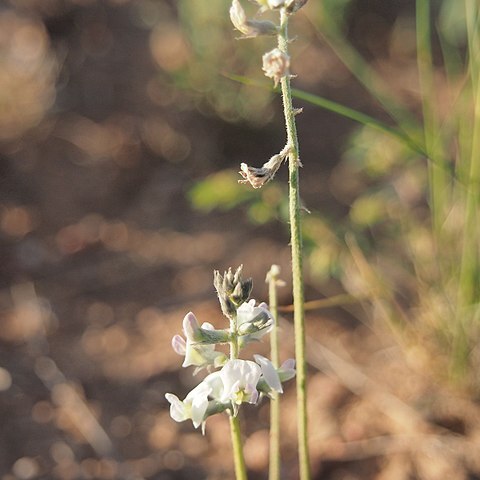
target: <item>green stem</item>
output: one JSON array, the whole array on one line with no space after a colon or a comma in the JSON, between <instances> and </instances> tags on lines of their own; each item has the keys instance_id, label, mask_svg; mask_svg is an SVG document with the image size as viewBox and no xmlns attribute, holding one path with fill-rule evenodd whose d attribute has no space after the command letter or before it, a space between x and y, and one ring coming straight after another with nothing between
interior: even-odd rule
<instances>
[{"instance_id":1,"label":"green stem","mask_svg":"<svg viewBox=\"0 0 480 480\"><path fill-rule=\"evenodd\" d=\"M237 321L236 317L231 317L230 320L230 331L232 335L232 339L230 342L230 359L233 360L238 358L239 354L239 348L237 334Z\"/></svg>"},{"instance_id":2,"label":"green stem","mask_svg":"<svg viewBox=\"0 0 480 480\"><path fill-rule=\"evenodd\" d=\"M416 0L416 18L417 54L419 78L421 91L424 128L424 142L428 156L430 199L430 206L432 213L433 224L437 242L439 242L445 214L445 206L448 195L446 175L445 169L441 165L437 165L431 160L436 157L440 150L436 145L437 128L434 107L434 93L433 66L431 48L431 38L430 0Z\"/></svg>"},{"instance_id":3,"label":"green stem","mask_svg":"<svg viewBox=\"0 0 480 480\"><path fill-rule=\"evenodd\" d=\"M478 187L480 179L480 63L476 45L478 41L478 27L479 11L476 2L469 0L465 0L467 24L469 55L469 71L474 109L470 133L471 141L466 195L465 220L463 235L463 243L458 296L459 303L456 336L454 340L454 345L452 373L457 376L462 376L466 370L469 361L470 349L469 341L471 332L471 321L474 314L471 310L472 304L478 300L478 272L480 260L478 250L478 207L480 203L480 195Z\"/></svg>"},{"instance_id":4,"label":"green stem","mask_svg":"<svg viewBox=\"0 0 480 480\"><path fill-rule=\"evenodd\" d=\"M471 144L471 149L469 157L469 167L467 183L466 200L463 253L460 278L460 300L462 307L472 303L475 297L475 282L476 268L478 264L476 227L477 223L477 210L480 199L478 191L478 183L480 179L480 161L478 156L480 152L480 78L479 74L480 62L474 43L478 40L478 8L473 0L465 0L465 6L467 22L469 57L468 65L471 85L472 97L474 104L474 116L470 132Z\"/></svg>"},{"instance_id":5,"label":"green stem","mask_svg":"<svg viewBox=\"0 0 480 480\"><path fill-rule=\"evenodd\" d=\"M475 281L475 277L477 273L478 260L477 247L478 243L477 232L477 222L478 216L477 209L480 202L480 196L478 190L478 183L480 179L480 161L478 155L480 155L480 81L477 79L477 85L474 86L474 116L472 132L472 143L468 184L467 190L466 209L464 232L464 240L460 279L461 305L465 306L472 303L475 299L476 294Z\"/></svg>"},{"instance_id":6,"label":"green stem","mask_svg":"<svg viewBox=\"0 0 480 480\"><path fill-rule=\"evenodd\" d=\"M238 412L231 411L230 416L230 424L234 464L236 480L246 480L247 478L246 467L244 458L240 424L238 416ZM237 359L239 355L239 348L237 336L237 318L232 316L230 319L230 329L233 339L230 343L230 359Z\"/></svg>"},{"instance_id":7,"label":"green stem","mask_svg":"<svg viewBox=\"0 0 480 480\"><path fill-rule=\"evenodd\" d=\"M297 419L300 480L308 480L310 476L310 470L308 446L307 413L306 368L306 359L305 350L306 345L305 332L302 244L300 210L299 179L299 150L295 119L295 112L293 108L290 79L288 75L281 79L281 87L287 135L287 143L289 147L289 207L291 238L292 268L295 338L295 350L297 370ZM278 37L278 48L288 55L288 15L282 8L280 31Z\"/></svg>"},{"instance_id":8,"label":"green stem","mask_svg":"<svg viewBox=\"0 0 480 480\"><path fill-rule=\"evenodd\" d=\"M242 442L240 424L238 416L230 416L230 424L232 444L233 450L236 480L247 480L246 467L243 452L243 446Z\"/></svg>"},{"instance_id":9,"label":"green stem","mask_svg":"<svg viewBox=\"0 0 480 480\"><path fill-rule=\"evenodd\" d=\"M275 392L270 403L270 438L269 461L269 480L280 480L280 401L278 393ZM278 328L278 311L277 288L278 275L280 270L276 264L272 266L267 276L267 280L269 284L269 309L273 317L274 321L272 330L270 334L271 352L271 360L276 369L279 367L279 351Z\"/></svg>"}]
</instances>

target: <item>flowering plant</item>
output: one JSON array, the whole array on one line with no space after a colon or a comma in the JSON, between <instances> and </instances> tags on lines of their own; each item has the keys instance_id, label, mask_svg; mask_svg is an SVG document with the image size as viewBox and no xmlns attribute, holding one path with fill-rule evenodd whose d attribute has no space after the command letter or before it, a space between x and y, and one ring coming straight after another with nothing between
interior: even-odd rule
<instances>
[{"instance_id":1,"label":"flowering plant","mask_svg":"<svg viewBox=\"0 0 480 480\"><path fill-rule=\"evenodd\" d=\"M246 480L246 470L243 456L238 414L239 409L243 403L256 404L262 396L268 396L274 400L271 410L270 455L269 479L276 480L280 479L280 439L279 434L280 416L277 398L282 391L282 383L296 375L294 360L288 360L278 368L278 339L273 316L265 304L256 305L255 300L249 300L252 287L252 279L242 280L242 266L234 272L230 269L222 276L217 270L214 274L214 283L223 313L229 321L229 329L218 330L208 323L204 323L200 326L193 313L188 313L183 322L183 328L186 339L178 335L173 338L172 345L176 352L185 356L184 367L192 365L196 367L194 374L205 367L209 371L220 368L210 374L182 400L170 393L165 396L171 405L171 417L178 422L191 419L195 427L201 426L204 432L206 419L213 414L226 411L230 417L236 480ZM264 35L277 37L277 46L262 56L262 68L266 76L272 79L275 87L280 86L282 94L287 139L284 148L259 167L254 167L242 162L240 166L241 183L248 183L254 188L260 188L271 180L284 162L288 162L289 172L289 208L291 237L295 338L295 355L298 366L297 391L297 411L299 466L301 480L308 480L310 476L308 446L304 304L301 230L300 225L299 166L301 166L295 118L303 110L292 107L291 82L288 27L289 18L306 4L307 0L249 0L259 8L259 14L268 11L278 11L280 23L248 17L240 0L231 0L230 18L235 28L242 34L241 38L253 38ZM239 351L248 343L260 339L272 329L271 354L273 362L259 355L254 355L254 361L239 359ZM279 285L277 268L272 267L269 280L272 309L276 309L275 285ZM222 353L215 350L216 344L228 343L230 347L229 359Z\"/></svg>"},{"instance_id":2,"label":"flowering plant","mask_svg":"<svg viewBox=\"0 0 480 480\"><path fill-rule=\"evenodd\" d=\"M254 361L239 358L240 349L252 341L258 341L271 330L274 320L265 302L257 305L255 299L249 299L252 288L252 279L242 279L242 265L234 272L230 269L222 275L216 270L214 274L214 283L218 296L222 311L229 321L229 329L217 329L207 321L200 326L194 314L190 312L185 315L183 322L183 332L185 337L176 334L172 339L172 348L179 354L185 357L182 367L195 366L194 375L203 368L211 372L182 400L172 393L167 393L166 398L170 405L170 415L177 422L191 420L195 429L202 425L202 432L205 433L206 420L209 416L226 411L233 421L232 428L238 428L237 414L243 403L257 404L262 397L275 398L276 394L283 392L282 383L295 376L295 361L291 358L277 368L265 357L257 354L253 356ZM230 357L215 349L218 344L230 344Z\"/></svg>"}]
</instances>

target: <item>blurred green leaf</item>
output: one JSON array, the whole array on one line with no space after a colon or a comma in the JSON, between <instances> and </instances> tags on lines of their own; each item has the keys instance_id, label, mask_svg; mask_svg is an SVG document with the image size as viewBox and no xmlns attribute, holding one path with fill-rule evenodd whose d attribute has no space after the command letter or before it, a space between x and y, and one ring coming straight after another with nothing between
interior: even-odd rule
<instances>
[{"instance_id":1,"label":"blurred green leaf","mask_svg":"<svg viewBox=\"0 0 480 480\"><path fill-rule=\"evenodd\" d=\"M405 145L393 137L386 137L371 129L362 127L353 132L349 140L349 145L343 156L347 162L353 166L356 173L363 172L369 177L373 179L380 178L390 173L394 167L398 166L406 162L409 158L410 152L406 150Z\"/></svg>"},{"instance_id":2,"label":"blurred green leaf","mask_svg":"<svg viewBox=\"0 0 480 480\"><path fill-rule=\"evenodd\" d=\"M467 36L466 25L466 13L463 5L459 5L459 0L443 0L441 8L438 23L438 27L442 35L451 45L460 46L466 45L465 44Z\"/></svg>"},{"instance_id":3,"label":"blurred green leaf","mask_svg":"<svg viewBox=\"0 0 480 480\"><path fill-rule=\"evenodd\" d=\"M371 226L383 220L387 213L386 204L386 200L382 194L374 195L365 195L356 199L351 208L350 213L350 217L353 222L360 226Z\"/></svg>"},{"instance_id":4,"label":"blurred green leaf","mask_svg":"<svg viewBox=\"0 0 480 480\"><path fill-rule=\"evenodd\" d=\"M209 212L215 209L224 210L229 210L242 203L254 197L255 192L238 183L239 175L235 172L231 170L224 170L213 174L195 184L188 192L188 197L193 207L204 212Z\"/></svg>"}]
</instances>

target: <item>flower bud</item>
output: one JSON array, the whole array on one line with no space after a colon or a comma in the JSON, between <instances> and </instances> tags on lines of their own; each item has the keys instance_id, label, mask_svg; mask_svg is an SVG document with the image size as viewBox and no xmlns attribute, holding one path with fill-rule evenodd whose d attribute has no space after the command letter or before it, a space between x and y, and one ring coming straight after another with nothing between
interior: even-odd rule
<instances>
[{"instance_id":1,"label":"flower bud","mask_svg":"<svg viewBox=\"0 0 480 480\"><path fill-rule=\"evenodd\" d=\"M183 329L188 341L193 342L199 342L203 339L201 332L200 327L197 320L195 316L191 311L184 317L183 324Z\"/></svg>"},{"instance_id":2,"label":"flower bud","mask_svg":"<svg viewBox=\"0 0 480 480\"><path fill-rule=\"evenodd\" d=\"M288 55L284 52L277 48L276 48L263 55L262 59L263 61L263 65L262 69L264 70L266 76L273 79L276 87L280 80L289 74L290 59Z\"/></svg>"},{"instance_id":3,"label":"flower bud","mask_svg":"<svg viewBox=\"0 0 480 480\"><path fill-rule=\"evenodd\" d=\"M223 314L229 318L235 317L238 307L248 300L253 286L252 279L243 280L242 275L243 266L239 266L234 274L230 268L223 276L217 271L214 272L214 285L217 292Z\"/></svg>"},{"instance_id":4,"label":"flower bud","mask_svg":"<svg viewBox=\"0 0 480 480\"><path fill-rule=\"evenodd\" d=\"M239 335L249 335L259 333L264 329L271 327L273 323L272 317L269 311L263 308L254 318L239 325L238 330Z\"/></svg>"}]
</instances>

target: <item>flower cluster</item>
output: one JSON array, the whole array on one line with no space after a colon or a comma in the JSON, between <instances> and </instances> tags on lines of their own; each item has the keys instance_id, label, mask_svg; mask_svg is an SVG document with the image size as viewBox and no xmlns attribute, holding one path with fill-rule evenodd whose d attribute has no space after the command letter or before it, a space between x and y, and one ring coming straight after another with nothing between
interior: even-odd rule
<instances>
[{"instance_id":1,"label":"flower cluster","mask_svg":"<svg viewBox=\"0 0 480 480\"><path fill-rule=\"evenodd\" d=\"M230 270L223 275L215 271L214 282L222 309L230 324L229 329L216 329L209 323L205 322L200 326L194 314L190 312L184 317L183 324L184 337L176 334L172 340L172 348L179 354L185 357L182 367L195 366L194 374L205 368L211 372L182 400L172 393L167 393L166 398L170 405L170 414L175 421L180 422L190 419L196 429L201 425L204 432L206 419L213 414L227 411L235 417L242 403L256 404L262 396L273 396L274 392L283 393L282 383L295 376L295 362L291 358L277 368L266 358L260 355L254 355L254 361L236 358L233 353L250 342L259 340L272 328L273 318L265 303L256 304L255 299L248 299L252 288L252 279L242 280L242 266L234 272ZM217 344L231 344L231 358L216 349Z\"/></svg>"}]
</instances>

